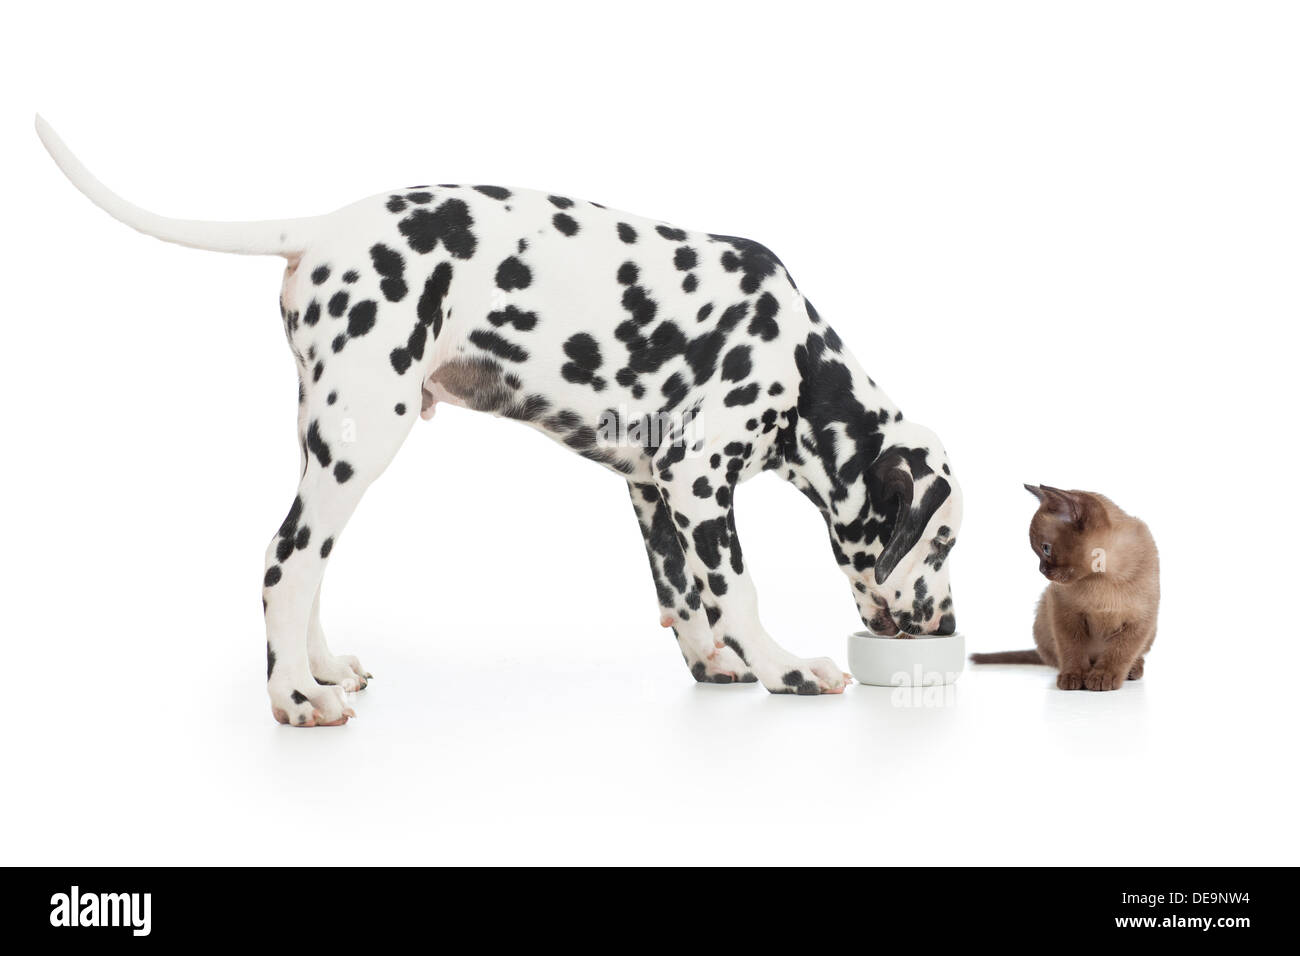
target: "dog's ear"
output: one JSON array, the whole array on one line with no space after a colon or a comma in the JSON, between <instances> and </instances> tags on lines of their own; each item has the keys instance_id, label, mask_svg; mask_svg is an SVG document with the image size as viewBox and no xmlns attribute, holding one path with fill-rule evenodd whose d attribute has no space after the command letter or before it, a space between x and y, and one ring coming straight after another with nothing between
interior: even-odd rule
<instances>
[{"instance_id":1,"label":"dog's ear","mask_svg":"<svg viewBox=\"0 0 1300 956\"><path fill-rule=\"evenodd\" d=\"M916 546L930 520L951 493L951 485L944 478L936 476L923 494L919 503L914 505L916 480L909 466L908 457L896 449L889 449L871 467L874 501L879 501L878 510L884 510L890 500L897 500L897 511L892 534L874 567L876 584L883 584L904 556ZM927 467L926 474L933 474Z\"/></svg>"}]
</instances>

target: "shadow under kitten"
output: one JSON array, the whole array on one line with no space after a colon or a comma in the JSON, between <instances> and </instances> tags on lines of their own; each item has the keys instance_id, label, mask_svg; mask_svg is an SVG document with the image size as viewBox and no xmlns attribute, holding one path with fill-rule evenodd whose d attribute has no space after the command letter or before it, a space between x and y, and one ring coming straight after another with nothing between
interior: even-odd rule
<instances>
[{"instance_id":1,"label":"shadow under kitten","mask_svg":"<svg viewBox=\"0 0 1300 956\"><path fill-rule=\"evenodd\" d=\"M1033 631L1036 649L970 655L973 663L1042 663L1058 668L1057 686L1062 689L1116 690L1128 679L1136 680L1144 674L1144 657L1155 640L1159 595L1159 569L1157 547L1147 526L1100 494L1024 485L1040 502L1030 525L1030 543L1039 559L1039 570L1051 582L1039 600Z\"/></svg>"}]
</instances>

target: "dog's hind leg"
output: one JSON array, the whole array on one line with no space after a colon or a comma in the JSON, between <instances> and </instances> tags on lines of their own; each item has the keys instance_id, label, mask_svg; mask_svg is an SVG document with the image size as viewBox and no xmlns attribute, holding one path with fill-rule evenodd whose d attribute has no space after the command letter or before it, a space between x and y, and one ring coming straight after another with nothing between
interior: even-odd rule
<instances>
[{"instance_id":1,"label":"dog's hind leg","mask_svg":"<svg viewBox=\"0 0 1300 956\"><path fill-rule=\"evenodd\" d=\"M373 382L333 375L325 387L304 389L301 440L305 449L303 471L294 503L268 548L263 586L268 648L268 690L275 719L298 726L330 725L344 722L352 713L345 705L343 692L354 688L335 664L343 664L351 675L353 659L335 657L328 651L319 623L319 592L326 564L338 538L369 484L382 474L416 419L407 409L419 408L419 381L414 377ZM365 678L357 662L357 676Z\"/></svg>"},{"instance_id":2,"label":"dog's hind leg","mask_svg":"<svg viewBox=\"0 0 1300 956\"><path fill-rule=\"evenodd\" d=\"M696 681L708 683L752 682L756 679L740 657L728 646L716 647L703 601L707 586L702 581L688 574L685 554L678 530L656 484L629 482L629 490L643 536L660 606L660 624L673 629L683 657Z\"/></svg>"}]
</instances>

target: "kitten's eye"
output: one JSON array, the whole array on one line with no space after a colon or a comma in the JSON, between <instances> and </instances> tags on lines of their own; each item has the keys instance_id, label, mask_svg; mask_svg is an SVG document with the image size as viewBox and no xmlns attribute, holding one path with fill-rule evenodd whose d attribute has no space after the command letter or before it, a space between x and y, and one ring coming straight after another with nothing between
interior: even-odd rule
<instances>
[{"instance_id":1,"label":"kitten's eye","mask_svg":"<svg viewBox=\"0 0 1300 956\"><path fill-rule=\"evenodd\" d=\"M1044 555L1050 557L1051 553L1051 546L1049 542L1044 542L1041 547Z\"/></svg>"}]
</instances>

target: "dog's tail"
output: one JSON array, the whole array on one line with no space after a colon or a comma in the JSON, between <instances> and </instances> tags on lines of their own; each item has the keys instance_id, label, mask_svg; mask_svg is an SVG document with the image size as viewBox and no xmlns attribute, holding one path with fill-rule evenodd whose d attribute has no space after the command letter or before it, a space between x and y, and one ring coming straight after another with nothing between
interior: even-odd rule
<instances>
[{"instance_id":1,"label":"dog's tail","mask_svg":"<svg viewBox=\"0 0 1300 956\"><path fill-rule=\"evenodd\" d=\"M1044 662L1036 649L1032 649L1027 650L998 652L988 653L974 653L970 655L971 662L978 664L1044 664Z\"/></svg>"},{"instance_id":2,"label":"dog's tail","mask_svg":"<svg viewBox=\"0 0 1300 956\"><path fill-rule=\"evenodd\" d=\"M315 232L319 217L311 218L238 222L197 221L163 217L133 205L114 193L93 176L73 154L43 118L37 115L35 121L36 131L46 149L69 180L94 203L114 218L138 231L165 241L200 249L241 254L294 256L302 252Z\"/></svg>"}]
</instances>

